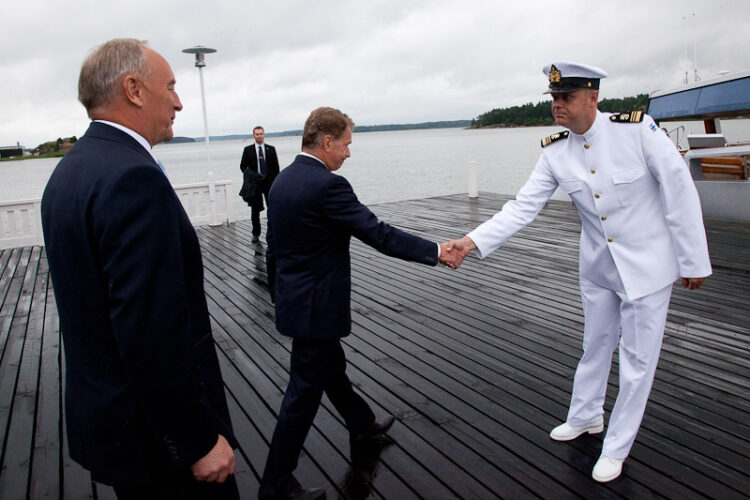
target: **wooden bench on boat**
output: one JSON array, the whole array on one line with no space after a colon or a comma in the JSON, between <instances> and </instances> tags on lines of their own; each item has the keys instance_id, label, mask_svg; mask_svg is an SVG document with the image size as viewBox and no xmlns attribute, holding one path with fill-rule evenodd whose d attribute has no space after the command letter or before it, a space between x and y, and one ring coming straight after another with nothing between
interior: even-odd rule
<instances>
[{"instance_id":1,"label":"wooden bench on boat","mask_svg":"<svg viewBox=\"0 0 750 500\"><path fill-rule=\"evenodd\" d=\"M748 179L748 165L747 158L743 156L728 156L724 157L709 157L701 159L701 169L703 174L703 178L707 180L744 180Z\"/></svg>"}]
</instances>

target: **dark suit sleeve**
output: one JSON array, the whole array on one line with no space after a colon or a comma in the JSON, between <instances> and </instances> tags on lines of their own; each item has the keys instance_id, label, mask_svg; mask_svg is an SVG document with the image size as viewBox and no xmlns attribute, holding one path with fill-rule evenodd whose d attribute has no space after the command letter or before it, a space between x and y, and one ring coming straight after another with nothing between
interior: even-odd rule
<instances>
[{"instance_id":1,"label":"dark suit sleeve","mask_svg":"<svg viewBox=\"0 0 750 500\"><path fill-rule=\"evenodd\" d=\"M152 431L162 444L176 469L188 467L211 450L218 437L216 427L205 402L206 385L195 374L205 360L206 348L214 349L209 322L191 307L188 272L201 273L201 269L186 269L185 255L191 255L191 262L200 262L198 243L186 240L184 214L169 184L159 170L150 165L131 169L111 186L110 191L101 197L105 201L97 209L106 211L98 247L101 261L108 283L111 321L121 361ZM195 331L203 332L207 328L205 335L195 339ZM183 248L187 241L192 248Z\"/></svg>"},{"instance_id":2,"label":"dark suit sleeve","mask_svg":"<svg viewBox=\"0 0 750 500\"><path fill-rule=\"evenodd\" d=\"M325 212L328 218L336 225L367 244L384 254L401 259L433 265L437 265L438 259L437 244L430 241L403 231L379 220L366 206L359 202L348 181L343 177L335 175L329 183L325 199Z\"/></svg>"},{"instance_id":3,"label":"dark suit sleeve","mask_svg":"<svg viewBox=\"0 0 750 500\"><path fill-rule=\"evenodd\" d=\"M240 168L243 173L247 167L252 167L253 172L257 170L257 159L255 153L255 146L249 146L244 148L243 153L241 160Z\"/></svg>"}]
</instances>

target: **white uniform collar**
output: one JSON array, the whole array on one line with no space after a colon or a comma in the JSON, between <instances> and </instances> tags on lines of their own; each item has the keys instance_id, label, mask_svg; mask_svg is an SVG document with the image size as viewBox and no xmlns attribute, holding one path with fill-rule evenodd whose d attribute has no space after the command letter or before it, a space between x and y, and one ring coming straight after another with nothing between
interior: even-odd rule
<instances>
[{"instance_id":1,"label":"white uniform collar","mask_svg":"<svg viewBox=\"0 0 750 500\"><path fill-rule=\"evenodd\" d=\"M597 108L595 119L591 126L587 131L580 135L585 142L590 142L596 135L602 127L603 122L605 121L603 116L601 112ZM574 136L579 134L571 132Z\"/></svg>"}]
</instances>

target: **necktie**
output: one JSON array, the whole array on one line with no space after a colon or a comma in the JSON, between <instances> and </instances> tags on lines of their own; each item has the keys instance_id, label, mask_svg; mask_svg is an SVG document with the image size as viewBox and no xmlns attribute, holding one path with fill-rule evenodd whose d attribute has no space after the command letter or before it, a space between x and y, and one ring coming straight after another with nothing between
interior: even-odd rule
<instances>
[{"instance_id":1,"label":"necktie","mask_svg":"<svg viewBox=\"0 0 750 500\"><path fill-rule=\"evenodd\" d=\"M262 145L258 147L259 173L264 176L266 175L266 164L263 152L263 147Z\"/></svg>"}]
</instances>

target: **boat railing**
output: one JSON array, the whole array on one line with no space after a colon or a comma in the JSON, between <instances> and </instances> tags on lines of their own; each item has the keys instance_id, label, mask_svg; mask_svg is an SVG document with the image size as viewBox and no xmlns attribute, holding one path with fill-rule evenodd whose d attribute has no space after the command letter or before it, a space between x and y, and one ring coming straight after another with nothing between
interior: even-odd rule
<instances>
[{"instance_id":1,"label":"boat railing","mask_svg":"<svg viewBox=\"0 0 750 500\"><path fill-rule=\"evenodd\" d=\"M681 132L684 139L685 135L685 128L683 124L679 126L674 128L670 130L662 129L667 135L671 139L672 139L678 149L682 150L683 148L680 142L680 134ZM675 133L675 138L672 137L672 133Z\"/></svg>"},{"instance_id":2,"label":"boat railing","mask_svg":"<svg viewBox=\"0 0 750 500\"><path fill-rule=\"evenodd\" d=\"M227 180L221 180L179 185L173 187L193 225L214 225L235 222L232 208L231 181ZM33 245L44 245L41 222L41 199L29 199L4 202L0 202L0 249L19 247Z\"/></svg>"}]
</instances>

